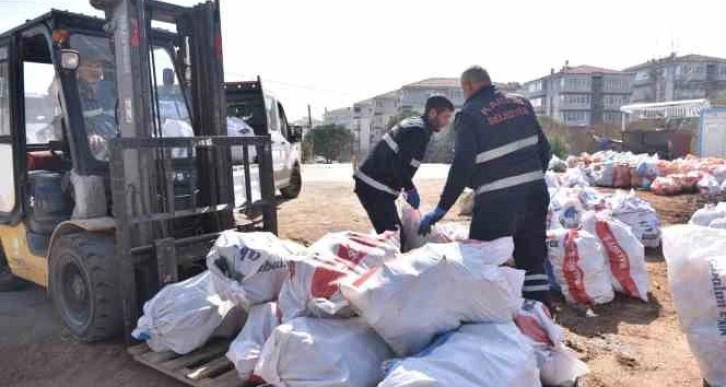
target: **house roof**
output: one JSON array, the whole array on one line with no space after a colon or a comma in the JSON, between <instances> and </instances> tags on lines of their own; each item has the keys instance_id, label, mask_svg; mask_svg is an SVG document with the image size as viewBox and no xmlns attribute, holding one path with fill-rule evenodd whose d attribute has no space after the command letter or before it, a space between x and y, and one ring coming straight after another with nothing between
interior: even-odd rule
<instances>
[{"instance_id":1,"label":"house roof","mask_svg":"<svg viewBox=\"0 0 726 387\"><path fill-rule=\"evenodd\" d=\"M621 74L621 71L593 66L587 65L580 65L582 66L570 67L566 67L559 73L566 74L594 74L598 73L609 74Z\"/></svg>"},{"instance_id":2,"label":"house roof","mask_svg":"<svg viewBox=\"0 0 726 387\"><path fill-rule=\"evenodd\" d=\"M685 62L703 61L707 61L726 62L726 58L721 58L715 57L696 54L690 54L682 56L677 56L673 55L657 59L650 60L646 62L628 68L624 71L631 71L641 69L649 66L655 63L672 62L687 61Z\"/></svg>"},{"instance_id":3,"label":"house roof","mask_svg":"<svg viewBox=\"0 0 726 387\"><path fill-rule=\"evenodd\" d=\"M458 78L428 78L414 83L408 84L403 86L403 88L439 88L460 87L460 83Z\"/></svg>"}]
</instances>

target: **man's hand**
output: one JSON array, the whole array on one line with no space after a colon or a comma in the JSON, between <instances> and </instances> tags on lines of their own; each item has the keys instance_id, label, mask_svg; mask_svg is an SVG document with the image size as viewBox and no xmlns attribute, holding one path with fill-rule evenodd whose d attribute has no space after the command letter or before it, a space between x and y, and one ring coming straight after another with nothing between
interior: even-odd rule
<instances>
[{"instance_id":1,"label":"man's hand","mask_svg":"<svg viewBox=\"0 0 726 387\"><path fill-rule=\"evenodd\" d=\"M409 205L415 209L418 209L420 205L420 197L418 192L416 188L414 187L413 189L407 190L405 194L405 198Z\"/></svg>"},{"instance_id":2,"label":"man's hand","mask_svg":"<svg viewBox=\"0 0 726 387\"><path fill-rule=\"evenodd\" d=\"M428 213L422 218L418 232L419 234L424 236L429 234L433 225L443 218L447 212L438 206L436 209Z\"/></svg>"},{"instance_id":3,"label":"man's hand","mask_svg":"<svg viewBox=\"0 0 726 387\"><path fill-rule=\"evenodd\" d=\"M106 139L101 136L96 134L93 134L88 137L89 146L92 153L97 159L103 160L108 158L108 144Z\"/></svg>"}]
</instances>

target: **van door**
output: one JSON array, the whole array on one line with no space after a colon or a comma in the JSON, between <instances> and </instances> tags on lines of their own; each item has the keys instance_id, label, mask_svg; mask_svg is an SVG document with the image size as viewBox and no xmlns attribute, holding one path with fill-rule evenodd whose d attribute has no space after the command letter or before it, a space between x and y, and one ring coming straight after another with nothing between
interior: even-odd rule
<instances>
[{"instance_id":1,"label":"van door","mask_svg":"<svg viewBox=\"0 0 726 387\"><path fill-rule=\"evenodd\" d=\"M273 173L276 189L288 183L289 177L289 171L286 171L285 164L285 148L287 140L283 134L280 115L277 101L273 98L269 96L265 96L265 101L268 118L268 126L272 144Z\"/></svg>"}]
</instances>

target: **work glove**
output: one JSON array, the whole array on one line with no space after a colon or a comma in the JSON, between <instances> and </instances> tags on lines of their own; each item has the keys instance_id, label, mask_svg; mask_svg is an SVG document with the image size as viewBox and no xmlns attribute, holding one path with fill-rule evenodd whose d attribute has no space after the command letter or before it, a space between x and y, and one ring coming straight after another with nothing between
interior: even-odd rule
<instances>
[{"instance_id":1,"label":"work glove","mask_svg":"<svg viewBox=\"0 0 726 387\"><path fill-rule=\"evenodd\" d=\"M408 204L415 209L418 209L420 205L420 197L418 192L416 188L415 187L411 189L410 189L405 192L405 198Z\"/></svg>"},{"instance_id":2,"label":"work glove","mask_svg":"<svg viewBox=\"0 0 726 387\"><path fill-rule=\"evenodd\" d=\"M434 210L428 213L422 218L418 232L419 234L424 236L429 234L433 225L444 217L447 211L437 206Z\"/></svg>"}]
</instances>

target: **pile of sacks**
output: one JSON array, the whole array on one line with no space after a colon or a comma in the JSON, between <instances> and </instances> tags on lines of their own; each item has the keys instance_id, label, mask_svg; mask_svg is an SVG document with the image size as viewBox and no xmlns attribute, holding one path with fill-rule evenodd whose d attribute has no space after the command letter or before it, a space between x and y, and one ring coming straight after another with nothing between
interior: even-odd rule
<instances>
[{"instance_id":1,"label":"pile of sacks","mask_svg":"<svg viewBox=\"0 0 726 387\"><path fill-rule=\"evenodd\" d=\"M554 156L550 161L547 179L549 187L583 187L592 186L616 188L636 188L650 190L657 195L674 195L697 192L705 196L716 196L726 191L726 160L718 158L700 158L690 155L684 158L671 161L661 160L655 155L625 153L605 151L591 155L584 153L579 157L569 156L566 162Z\"/></svg>"},{"instance_id":2,"label":"pile of sacks","mask_svg":"<svg viewBox=\"0 0 726 387\"><path fill-rule=\"evenodd\" d=\"M550 190L552 195L548 221L547 243L548 247L548 261L546 266L553 290L561 292L569 303L587 305L608 303L614 300L614 291L648 302L649 278L645 262L644 241L660 240L660 233L655 212L650 209L642 215L627 211L643 206L634 194L619 193L606 197L591 188ZM648 220L649 213L655 215L655 220ZM644 227L648 222L653 222L652 227Z\"/></svg>"},{"instance_id":3,"label":"pile of sacks","mask_svg":"<svg viewBox=\"0 0 726 387\"><path fill-rule=\"evenodd\" d=\"M185 353L200 347L213 336L228 308L246 311L246 322L226 353L242 380L284 386L418 386L422 385L505 386L571 385L589 370L564 344L561 327L555 324L542 304L520 298L525 272L506 266L514 251L511 237L488 242L465 241L451 242L445 230L431 238L448 238L442 243L424 242L423 246L401 254L398 232L372 235L349 232L328 234L307 248L277 239L273 234L225 232L207 255L208 270L193 279L205 283L190 289L182 283L167 286L146 304L135 337L147 341L153 350ZM165 341L184 340L190 343L184 347L151 345L161 339ZM174 305L184 298L184 305Z\"/></svg>"},{"instance_id":4,"label":"pile of sacks","mask_svg":"<svg viewBox=\"0 0 726 387\"><path fill-rule=\"evenodd\" d=\"M604 194L592 187L578 188L549 188L550 202L548 213L547 226L548 230L561 227L568 228L577 228L581 226L582 214L587 211L603 212L615 219L629 226L636 237L645 247L656 248L660 246L660 224L657 213L648 202L640 198L632 191L628 192L620 190L608 194Z\"/></svg>"}]
</instances>

